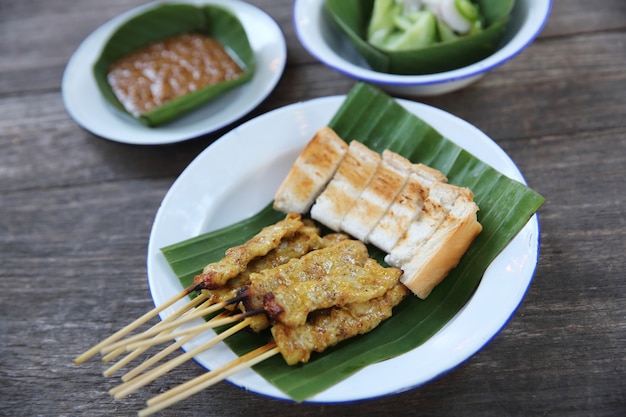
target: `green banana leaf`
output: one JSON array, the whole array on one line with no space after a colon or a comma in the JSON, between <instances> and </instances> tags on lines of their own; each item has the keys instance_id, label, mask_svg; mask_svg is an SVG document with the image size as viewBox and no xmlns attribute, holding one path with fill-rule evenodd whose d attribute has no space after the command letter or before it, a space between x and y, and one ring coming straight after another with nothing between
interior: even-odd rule
<instances>
[{"instance_id":1,"label":"green banana leaf","mask_svg":"<svg viewBox=\"0 0 626 417\"><path fill-rule=\"evenodd\" d=\"M404 75L413 75L430 74L457 69L481 60L495 52L501 44L503 36L506 30L515 1L511 0L475 0L485 22L484 30L472 35L462 36L442 42L405 51L392 51L376 48L367 42L367 30L372 14L374 0L325 0L325 11L338 30L350 41L374 71Z\"/></svg>"},{"instance_id":2,"label":"green banana leaf","mask_svg":"<svg viewBox=\"0 0 626 417\"><path fill-rule=\"evenodd\" d=\"M201 7L185 4L164 4L150 9L125 22L109 38L93 68L94 77L103 97L114 107L129 116L150 127L155 127L171 121L191 111L222 94L249 81L252 77L255 70L255 58L244 28L239 20L228 10L219 6L207 5ZM136 117L127 112L123 105L119 102L107 80L107 74L110 67L115 61L136 50L156 41L183 33L201 33L216 39L228 50L233 52L245 72L238 78L203 88L173 100L145 114Z\"/></svg>"},{"instance_id":3,"label":"green banana leaf","mask_svg":"<svg viewBox=\"0 0 626 417\"><path fill-rule=\"evenodd\" d=\"M486 269L493 260L528 221L544 202L543 197L525 185L510 179L476 158L444 137L423 121L403 108L393 99L377 88L365 83L357 83L329 124L343 138L356 138L378 152L386 148L396 151L415 162L421 162L440 170L448 176L450 183L470 187L474 192L476 201L480 208L479 219L484 228L459 264L425 301L411 296L394 308L394 315L369 333L343 342L321 354L313 354L310 362L296 366L287 366L280 356L273 357L253 368L263 377L296 401L302 401L328 388L367 365L393 357L418 347L445 325L465 304L475 291ZM218 260L222 257L226 248L244 242L265 226L283 218L285 214L274 211L270 204L256 215L237 224L163 248L162 252L184 286L189 285L205 264ZM255 334L241 332L227 339L231 349L240 355L267 342L269 333ZM372 246L369 253L382 263L384 254Z\"/></svg>"}]
</instances>

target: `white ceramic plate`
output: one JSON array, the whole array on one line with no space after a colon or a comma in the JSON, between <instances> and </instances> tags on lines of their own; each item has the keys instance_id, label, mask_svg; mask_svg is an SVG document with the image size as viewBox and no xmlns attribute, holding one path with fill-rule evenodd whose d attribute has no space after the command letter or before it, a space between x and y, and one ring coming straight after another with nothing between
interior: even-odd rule
<instances>
[{"instance_id":1,"label":"white ceramic plate","mask_svg":"<svg viewBox=\"0 0 626 417\"><path fill-rule=\"evenodd\" d=\"M346 97L335 96L289 105L253 119L225 135L206 149L186 168L167 193L156 215L149 242L147 262L149 284L155 304L159 305L182 290L181 284L158 249L251 216L267 205L298 154L320 126L326 126ZM512 316L525 294L533 276L538 256L538 221L535 215L489 267L473 297L449 323L424 344L406 354L368 367L312 398L310 402L344 402L393 394L416 387L456 367L478 351L493 338ZM403 106L430 124L448 138L511 178L524 181L517 167L501 148L477 128L450 114L426 105L410 101L398 100ZM259 394L284 399L288 397L251 370L245 370L228 379L236 385ZM202 366L212 370L236 357L223 343L196 357ZM184 348L190 349L207 340L209 335L197 339ZM163 312L162 318L168 316L178 305Z\"/></svg>"},{"instance_id":2,"label":"white ceramic plate","mask_svg":"<svg viewBox=\"0 0 626 417\"><path fill-rule=\"evenodd\" d=\"M257 66L254 76L249 82L215 99L193 112L171 123L155 128L149 128L113 108L101 95L92 72L92 66L100 55L103 46L119 25L136 15L163 2L153 2L129 11L105 23L86 38L71 57L63 75L62 86L63 99L69 115L82 127L101 137L115 141L133 144L150 145L171 143L194 138L220 129L242 117L255 108L274 88L282 75L286 62L286 45L284 37L277 23L259 8L238 0L174 0L173 2L203 5L208 4L222 5L236 15L244 27L255 55Z\"/></svg>"}]
</instances>

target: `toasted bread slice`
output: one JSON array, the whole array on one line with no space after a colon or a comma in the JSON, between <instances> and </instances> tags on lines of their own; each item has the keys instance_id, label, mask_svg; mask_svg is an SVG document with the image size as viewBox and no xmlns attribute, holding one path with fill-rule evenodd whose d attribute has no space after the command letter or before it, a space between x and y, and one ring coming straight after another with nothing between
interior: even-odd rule
<instances>
[{"instance_id":1,"label":"toasted bread slice","mask_svg":"<svg viewBox=\"0 0 626 417\"><path fill-rule=\"evenodd\" d=\"M412 170L403 188L398 194L387 211L376 225L367 238L369 242L388 253L389 253L404 234L413 220L415 220L420 213L424 203L428 196L430 188L434 182L447 182L447 177L441 172L435 169L420 163L412 165Z\"/></svg>"},{"instance_id":2,"label":"toasted bread slice","mask_svg":"<svg viewBox=\"0 0 626 417\"><path fill-rule=\"evenodd\" d=\"M341 229L354 237L367 243L367 236L387 210L404 185L408 176L411 171L412 165L407 159L396 153L386 150L382 154L382 160L374 176L368 185L342 220Z\"/></svg>"},{"instance_id":3,"label":"toasted bread slice","mask_svg":"<svg viewBox=\"0 0 626 417\"><path fill-rule=\"evenodd\" d=\"M386 263L394 266L401 267L412 258L413 253L425 242L426 242L443 221L459 195L464 194L471 198L471 192L467 189L446 183L436 182L431 185L428 197L425 202L419 215L410 225L406 232L398 241L385 258Z\"/></svg>"},{"instance_id":4,"label":"toasted bread slice","mask_svg":"<svg viewBox=\"0 0 626 417\"><path fill-rule=\"evenodd\" d=\"M319 195L311 209L311 217L335 231L340 231L341 221L373 177L381 161L380 155L359 142L353 140L349 145L348 151L335 174L323 192Z\"/></svg>"},{"instance_id":5,"label":"toasted bread slice","mask_svg":"<svg viewBox=\"0 0 626 417\"><path fill-rule=\"evenodd\" d=\"M413 172L408 177L404 186L393 201L391 205L379 221L374 227L366 239L375 246L388 253L391 251L397 242L404 234L410 225L420 213L429 192L430 184L425 181Z\"/></svg>"},{"instance_id":6,"label":"toasted bread slice","mask_svg":"<svg viewBox=\"0 0 626 417\"><path fill-rule=\"evenodd\" d=\"M460 194L443 221L427 241L418 247L409 261L402 265L403 274L400 281L410 289L419 298L424 299L429 295L434 287L439 284L458 263L476 237L482 230L482 225L478 223L476 214L478 210L478 206L468 198L468 194Z\"/></svg>"},{"instance_id":7,"label":"toasted bread slice","mask_svg":"<svg viewBox=\"0 0 626 417\"><path fill-rule=\"evenodd\" d=\"M413 172L428 183L431 184L437 182L447 183L448 179L442 172L436 169L421 163L413 164Z\"/></svg>"},{"instance_id":8,"label":"toasted bread slice","mask_svg":"<svg viewBox=\"0 0 626 417\"><path fill-rule=\"evenodd\" d=\"M285 212L306 213L333 176L347 151L348 146L330 127L322 127L306 146L296 160L287 176L280 186L274 198L274 209Z\"/></svg>"}]
</instances>

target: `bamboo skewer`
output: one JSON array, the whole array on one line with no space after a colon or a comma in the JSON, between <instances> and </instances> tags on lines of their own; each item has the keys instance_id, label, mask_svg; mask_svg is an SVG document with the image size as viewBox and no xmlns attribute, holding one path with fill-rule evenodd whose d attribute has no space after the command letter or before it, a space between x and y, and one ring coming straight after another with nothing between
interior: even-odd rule
<instances>
[{"instance_id":1,"label":"bamboo skewer","mask_svg":"<svg viewBox=\"0 0 626 417\"><path fill-rule=\"evenodd\" d=\"M101 362L106 363L110 362L119 356L126 352L126 349L120 347L113 351L103 356L102 355Z\"/></svg>"},{"instance_id":2,"label":"bamboo skewer","mask_svg":"<svg viewBox=\"0 0 626 417\"><path fill-rule=\"evenodd\" d=\"M117 341L128 334L154 317L167 308L186 296L195 291L198 285L196 284L188 287L161 305L149 311L137 319L116 332L99 343L95 345L74 359L74 363L77 365L83 363L98 353L104 347L112 343Z\"/></svg>"},{"instance_id":3,"label":"bamboo skewer","mask_svg":"<svg viewBox=\"0 0 626 417\"><path fill-rule=\"evenodd\" d=\"M249 325L251 319L247 318L211 339L207 342L159 366L146 373L136 377L125 383L110 390L109 393L117 399L121 399L156 379L200 353L210 348L219 342L234 334Z\"/></svg>"},{"instance_id":4,"label":"bamboo skewer","mask_svg":"<svg viewBox=\"0 0 626 417\"><path fill-rule=\"evenodd\" d=\"M163 320L155 325L154 328L158 328L162 326L166 323L171 322L189 311L189 310L206 301L208 297L204 294L200 294L182 307L171 314ZM104 372L103 375L107 377L110 376L144 352L149 348L147 347L142 349L138 349L130 353ZM107 363L119 356L127 351L125 347L120 347L105 355L102 359L102 362Z\"/></svg>"},{"instance_id":5,"label":"bamboo skewer","mask_svg":"<svg viewBox=\"0 0 626 417\"><path fill-rule=\"evenodd\" d=\"M103 372L103 376L108 377L112 376L115 373L121 369L133 360L138 357L148 349L148 347L144 347L146 348L141 348L129 353L123 358L107 369ZM113 352L116 353L116 351Z\"/></svg>"},{"instance_id":6,"label":"bamboo skewer","mask_svg":"<svg viewBox=\"0 0 626 417\"><path fill-rule=\"evenodd\" d=\"M133 369L121 377L122 381L124 382L128 381L141 373L167 356L186 343L190 341L201 333L205 329L198 329L199 325L187 331L185 335L173 343L145 361L138 365ZM127 355L127 357L131 356L135 357L139 354L144 352L149 349L152 345L144 345L144 346L137 348ZM168 335L173 341L177 336L168 331L163 333ZM215 319L225 317L227 313L223 313L213 318Z\"/></svg>"},{"instance_id":7,"label":"bamboo skewer","mask_svg":"<svg viewBox=\"0 0 626 417\"><path fill-rule=\"evenodd\" d=\"M253 366L279 353L279 350L273 342L244 355L221 367L195 378L149 400L147 402L148 407L138 412L139 417L146 417L177 403L213 385L242 370Z\"/></svg>"},{"instance_id":8,"label":"bamboo skewer","mask_svg":"<svg viewBox=\"0 0 626 417\"><path fill-rule=\"evenodd\" d=\"M165 357L176 349L189 341L199 334L201 330L197 331L191 331L177 342L173 344L178 346L171 346L163 350L156 355L151 357L135 368L132 372L137 372L137 368L145 369ZM104 372L103 375L107 377L112 375L114 373L149 349L152 345L147 344L133 350L123 358ZM171 330L166 330L157 336L168 336L168 339L174 340L176 337ZM121 349L125 352L128 350L124 347L119 347L114 353ZM128 374L121 377L124 382L124 377ZM170 318L170 315L166 320Z\"/></svg>"},{"instance_id":9,"label":"bamboo skewer","mask_svg":"<svg viewBox=\"0 0 626 417\"><path fill-rule=\"evenodd\" d=\"M243 320L249 316L258 314L264 310L253 310L255 311L241 313L224 317L217 317L210 320L203 324L185 329L180 330L171 334L158 335L149 339L129 343L126 347L127 351L131 351L146 346L154 346L154 345L166 342L175 338L183 336L191 332L198 330L204 331Z\"/></svg>"},{"instance_id":10,"label":"bamboo skewer","mask_svg":"<svg viewBox=\"0 0 626 417\"><path fill-rule=\"evenodd\" d=\"M175 331L167 331L160 333L153 337L133 342L131 342L125 347L126 351L131 352L138 349L147 348L179 338L193 333L198 334L203 331L227 324L232 321L237 321L225 313L223 313L202 324L190 327L179 329Z\"/></svg>"},{"instance_id":11,"label":"bamboo skewer","mask_svg":"<svg viewBox=\"0 0 626 417\"><path fill-rule=\"evenodd\" d=\"M149 345L142 347L138 348L130 352L116 363L103 372L104 377L109 377L136 358L149 349L150 347ZM113 351L102 358L102 362L106 363L123 353L127 352L126 347L122 346ZM171 330L167 330L159 334L160 335L171 333Z\"/></svg>"},{"instance_id":12,"label":"bamboo skewer","mask_svg":"<svg viewBox=\"0 0 626 417\"><path fill-rule=\"evenodd\" d=\"M164 324L158 327L155 326L143 332L127 338L123 340L118 340L100 349L101 353L105 355L123 346L127 346L131 343L150 338L166 330L176 328L183 324L198 318L206 316L219 310L230 304L232 300L228 300L220 303L213 304L205 308L199 307L175 320Z\"/></svg>"},{"instance_id":13,"label":"bamboo skewer","mask_svg":"<svg viewBox=\"0 0 626 417\"><path fill-rule=\"evenodd\" d=\"M123 382L127 382L139 375L149 368L163 359L193 339L199 334L194 332L186 335L159 352L156 355L152 356L122 376L121 379ZM137 351L144 350L142 349L138 349Z\"/></svg>"}]
</instances>

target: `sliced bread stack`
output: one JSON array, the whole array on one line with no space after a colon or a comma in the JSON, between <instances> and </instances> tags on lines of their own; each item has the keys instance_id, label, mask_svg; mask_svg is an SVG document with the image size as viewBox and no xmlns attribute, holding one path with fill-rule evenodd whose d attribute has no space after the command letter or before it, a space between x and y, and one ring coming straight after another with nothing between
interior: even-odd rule
<instances>
[{"instance_id":1,"label":"sliced bread stack","mask_svg":"<svg viewBox=\"0 0 626 417\"><path fill-rule=\"evenodd\" d=\"M398 154L385 149L380 155L355 140L347 144L330 128L322 127L299 156L275 195L274 208L284 212L310 213L313 219L338 232L345 232L366 243L371 244L386 252L385 262L403 270L400 280L417 296L424 300L458 263L482 228L476 217L478 211L471 190L447 183L447 178L439 171L421 164L415 164Z\"/></svg>"}]
</instances>

